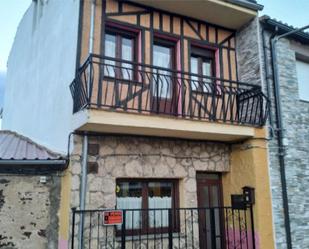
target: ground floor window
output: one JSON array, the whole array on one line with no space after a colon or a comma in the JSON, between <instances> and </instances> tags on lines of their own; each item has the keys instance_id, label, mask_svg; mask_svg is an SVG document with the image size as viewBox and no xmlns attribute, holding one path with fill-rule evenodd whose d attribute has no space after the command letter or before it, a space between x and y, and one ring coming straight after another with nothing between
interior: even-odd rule
<instances>
[{"instance_id":1,"label":"ground floor window","mask_svg":"<svg viewBox=\"0 0 309 249\"><path fill-rule=\"evenodd\" d=\"M138 229L147 232L154 232L158 229L164 229L168 227L169 218L168 217L168 209L179 207L178 202L178 181L171 179L166 180L146 179L139 180L139 179L130 180L124 179L119 179L117 182L116 192L117 200L117 209L126 209L126 228L133 231Z\"/></svg>"}]
</instances>

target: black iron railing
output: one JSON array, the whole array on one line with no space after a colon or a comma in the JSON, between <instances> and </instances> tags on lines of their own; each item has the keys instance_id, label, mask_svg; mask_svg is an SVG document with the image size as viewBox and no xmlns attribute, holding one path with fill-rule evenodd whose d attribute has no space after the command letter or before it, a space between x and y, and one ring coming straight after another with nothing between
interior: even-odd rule
<instances>
[{"instance_id":1,"label":"black iron railing","mask_svg":"<svg viewBox=\"0 0 309 249\"><path fill-rule=\"evenodd\" d=\"M175 71L164 68L158 67L122 60L94 55L90 55L78 72L76 77L70 86L74 104L73 111L77 112L85 108L97 108L146 114L152 114L168 115L181 118L206 120L210 121L241 124L256 126L264 126L267 116L268 100L263 93L260 86L247 84L236 81L204 76L180 71Z\"/></svg>"},{"instance_id":2,"label":"black iron railing","mask_svg":"<svg viewBox=\"0 0 309 249\"><path fill-rule=\"evenodd\" d=\"M214 207L212 208L187 208L165 209L133 209L123 210L123 223L120 225L104 225L103 210L84 210L82 211L73 209L71 240L71 249L79 248L82 249L112 248L131 249L138 248L183 249L193 248L200 249L255 249L255 240L252 207L242 210L226 207ZM84 224L80 230L80 224L81 220Z\"/></svg>"}]
</instances>

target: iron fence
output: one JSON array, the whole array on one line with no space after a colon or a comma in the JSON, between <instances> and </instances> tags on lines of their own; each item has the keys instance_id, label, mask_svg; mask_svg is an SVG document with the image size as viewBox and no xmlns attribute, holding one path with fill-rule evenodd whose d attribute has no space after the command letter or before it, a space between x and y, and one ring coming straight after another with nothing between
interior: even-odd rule
<instances>
[{"instance_id":1,"label":"iron fence","mask_svg":"<svg viewBox=\"0 0 309 249\"><path fill-rule=\"evenodd\" d=\"M123 213L123 223L120 225L104 225L104 219L103 212L108 210L79 210L73 209L71 240L71 249L79 248L80 249L105 249L128 248L133 249L137 248L180 249L182 248L187 249L201 248L206 249L255 249L255 240L252 207L242 210L229 207L214 207L210 208L185 208L163 209L133 209L121 210Z\"/></svg>"},{"instance_id":2,"label":"iron fence","mask_svg":"<svg viewBox=\"0 0 309 249\"><path fill-rule=\"evenodd\" d=\"M165 68L142 64L108 57L104 57L92 54L79 70L76 77L70 86L70 88L73 98L73 111L77 112L85 108L97 108L117 111L134 112L134 113L167 115L182 118L205 120L219 122L243 124L255 126L264 126L267 116L269 102L263 93L260 86L243 83L236 81L212 77L201 76L201 75L172 70Z\"/></svg>"}]
</instances>

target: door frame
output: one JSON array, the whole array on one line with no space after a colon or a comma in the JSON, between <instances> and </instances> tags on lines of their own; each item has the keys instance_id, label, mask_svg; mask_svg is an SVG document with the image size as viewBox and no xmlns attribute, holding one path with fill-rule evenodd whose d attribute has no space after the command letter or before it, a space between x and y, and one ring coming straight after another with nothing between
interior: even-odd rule
<instances>
[{"instance_id":1,"label":"door frame","mask_svg":"<svg viewBox=\"0 0 309 249\"><path fill-rule=\"evenodd\" d=\"M196 172L197 195L197 202L199 210L198 214L199 224L199 236L200 248L209 249L213 248L207 248L207 235L205 230L207 226L206 223L206 213L209 209L202 209L205 208L212 208L212 201L213 197L211 197L211 192L209 192L209 199L210 207L205 207L201 206L202 199L202 194L201 190L203 186L218 186L218 203L219 203L218 207L223 207L223 201L222 174L218 172ZM225 248L225 238L224 215L224 209L219 209L219 213L220 215L219 219L221 243L221 249ZM206 177L207 173L209 175L211 174L218 175L218 179L209 179ZM206 178L202 178L204 174Z\"/></svg>"}]
</instances>

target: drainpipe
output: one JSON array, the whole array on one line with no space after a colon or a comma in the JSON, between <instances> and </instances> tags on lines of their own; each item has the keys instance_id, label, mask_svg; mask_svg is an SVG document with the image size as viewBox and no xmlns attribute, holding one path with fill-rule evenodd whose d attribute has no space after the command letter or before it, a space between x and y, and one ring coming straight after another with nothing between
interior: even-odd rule
<instances>
[{"instance_id":1,"label":"drainpipe","mask_svg":"<svg viewBox=\"0 0 309 249\"><path fill-rule=\"evenodd\" d=\"M284 133L282 114L282 109L280 92L279 83L280 85L279 78L276 45L279 40L290 35L309 28L309 25L305 26L305 27L297 29L291 31L278 36L274 36L270 41L271 49L272 60L273 76L274 89L276 112L277 126L276 128L278 144L278 154L280 169L280 173L282 190L282 194L284 213L284 217L286 236L287 249L292 249L292 244L290 223L289 210L288 198L286 181L285 166L285 150L283 141Z\"/></svg>"},{"instance_id":2,"label":"drainpipe","mask_svg":"<svg viewBox=\"0 0 309 249\"><path fill-rule=\"evenodd\" d=\"M263 48L264 64L265 72L266 90L266 94L268 99L270 99L270 91L271 93L270 86L270 79L271 75L269 71L268 64L267 50L266 43L265 30L262 26L262 44ZM272 107L271 102L269 102L269 107L268 111L269 123L270 128L269 131L269 135L268 139L272 139L273 137L274 129L273 131L273 126ZM276 32L275 32L271 35L270 40L276 35Z\"/></svg>"},{"instance_id":3,"label":"drainpipe","mask_svg":"<svg viewBox=\"0 0 309 249\"><path fill-rule=\"evenodd\" d=\"M86 199L87 185L87 171L88 141L88 137L87 133L84 133L83 141L82 154L82 173L81 180L80 201L80 210L85 210ZM90 25L89 36L89 47L88 51L89 55L93 53L94 35L95 13L96 4L96 0L92 0L91 3ZM81 249L83 248L83 246L84 214L80 213L79 233L78 238L79 243L78 244L78 248ZM87 87L88 97L88 101L90 97L89 92L90 94L90 84L88 84ZM88 79L89 79L90 72L90 68L89 66Z\"/></svg>"}]
</instances>

